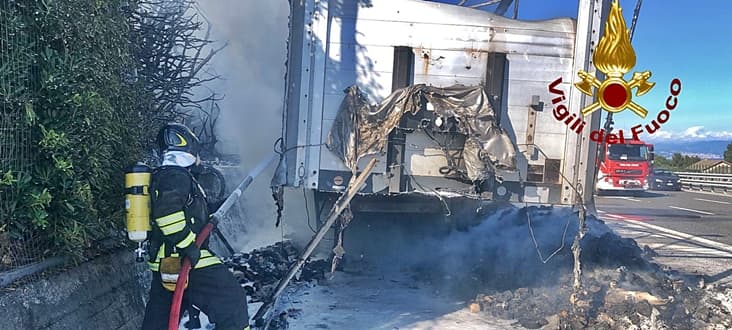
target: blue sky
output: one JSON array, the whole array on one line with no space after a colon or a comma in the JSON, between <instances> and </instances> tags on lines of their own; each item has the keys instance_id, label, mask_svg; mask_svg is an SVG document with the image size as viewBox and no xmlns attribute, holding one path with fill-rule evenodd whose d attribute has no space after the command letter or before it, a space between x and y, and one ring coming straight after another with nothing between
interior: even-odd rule
<instances>
[{"instance_id":1,"label":"blue sky","mask_svg":"<svg viewBox=\"0 0 732 330\"><path fill-rule=\"evenodd\" d=\"M732 20L728 17L732 10L732 1L719 0L691 1L645 0L642 5L633 40L637 61L634 71L650 70L653 74L651 80L657 84L648 94L633 99L650 111L647 119L641 119L628 110L615 117L615 127L627 129L637 124L648 123L662 109L669 94L669 84L674 77L682 80L682 91L679 97L679 105L672 113L670 121L663 125L662 132L652 135L656 140L669 138L693 140L718 138L732 141L732 118L731 99L725 98L732 95ZM519 20L535 20L562 17L576 17L578 1L569 0L519 0ZM629 27L636 0L619 0ZM444 3L456 3L456 0L438 0ZM478 3L483 1L471 0L468 4ZM514 12L511 6L509 13Z\"/></svg>"}]
</instances>

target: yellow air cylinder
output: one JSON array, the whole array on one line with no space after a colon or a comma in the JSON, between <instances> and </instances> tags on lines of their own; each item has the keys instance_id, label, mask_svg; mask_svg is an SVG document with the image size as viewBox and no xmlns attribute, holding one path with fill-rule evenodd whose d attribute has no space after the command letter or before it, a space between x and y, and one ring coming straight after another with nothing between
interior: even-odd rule
<instances>
[{"instance_id":1,"label":"yellow air cylinder","mask_svg":"<svg viewBox=\"0 0 732 330\"><path fill-rule=\"evenodd\" d=\"M150 199L149 188L152 169L148 166L140 162L129 168L125 175L125 196L126 218L126 225L129 239L139 243L147 240L147 233L151 230L150 219Z\"/></svg>"}]
</instances>

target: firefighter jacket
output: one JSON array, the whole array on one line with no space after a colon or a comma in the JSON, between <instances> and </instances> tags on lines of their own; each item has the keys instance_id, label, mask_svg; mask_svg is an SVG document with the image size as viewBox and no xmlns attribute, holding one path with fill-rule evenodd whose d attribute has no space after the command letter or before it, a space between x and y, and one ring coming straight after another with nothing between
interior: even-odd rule
<instances>
[{"instance_id":1,"label":"firefighter jacket","mask_svg":"<svg viewBox=\"0 0 732 330\"><path fill-rule=\"evenodd\" d=\"M183 249L195 243L197 233L201 231L208 222L210 216L205 194L203 190L188 169L178 166L161 166L153 172L151 180L151 222L152 232L150 238L149 260L148 265L152 271L159 271L160 262L163 257L178 256L177 250ZM208 250L208 238L200 248L202 254L194 269L198 269L221 263L220 259Z\"/></svg>"}]
</instances>

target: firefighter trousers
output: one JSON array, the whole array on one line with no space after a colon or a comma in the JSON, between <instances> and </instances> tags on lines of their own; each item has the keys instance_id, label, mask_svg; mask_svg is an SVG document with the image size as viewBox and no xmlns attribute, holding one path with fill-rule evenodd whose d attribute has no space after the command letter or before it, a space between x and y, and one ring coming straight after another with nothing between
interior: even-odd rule
<instances>
[{"instance_id":1,"label":"firefighter trousers","mask_svg":"<svg viewBox=\"0 0 732 330\"><path fill-rule=\"evenodd\" d=\"M247 328L249 320L245 291L236 280L228 269L222 263L203 268L191 270L189 276L189 284L184 294L183 301L194 305L207 315L210 322L215 324L215 330L241 330ZM166 290L162 285L160 273L154 271L150 292L150 298L146 308L142 330L168 330L168 322L170 314L173 292ZM186 307L184 302L181 312Z\"/></svg>"}]
</instances>

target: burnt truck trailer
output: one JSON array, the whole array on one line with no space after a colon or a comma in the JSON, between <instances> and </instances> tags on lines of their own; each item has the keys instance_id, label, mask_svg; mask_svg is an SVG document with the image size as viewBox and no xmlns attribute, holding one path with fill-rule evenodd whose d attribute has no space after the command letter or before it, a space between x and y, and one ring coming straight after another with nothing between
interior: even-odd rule
<instances>
[{"instance_id":1,"label":"burnt truck trailer","mask_svg":"<svg viewBox=\"0 0 732 330\"><path fill-rule=\"evenodd\" d=\"M609 6L608 1L580 0L577 19L562 18L531 22L511 19L468 7L413 0L292 0L291 4L285 103L280 164L274 180L277 185L307 189L316 205L313 209L322 209L329 197L344 191L351 177L362 169L368 159L375 157L379 160L351 205L354 211L405 212L445 212L443 204L451 196L473 196L489 200L560 205L571 205L592 199L596 144L589 139L589 131L599 128L600 111L585 119L587 127L578 133L553 116L555 94L550 93L549 86L561 76L562 82L554 87L565 92L562 102L571 113L579 114L582 108L593 101L571 85L581 79L576 74L580 70L596 74L589 58L602 30L601 21Z\"/></svg>"}]
</instances>

